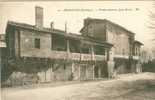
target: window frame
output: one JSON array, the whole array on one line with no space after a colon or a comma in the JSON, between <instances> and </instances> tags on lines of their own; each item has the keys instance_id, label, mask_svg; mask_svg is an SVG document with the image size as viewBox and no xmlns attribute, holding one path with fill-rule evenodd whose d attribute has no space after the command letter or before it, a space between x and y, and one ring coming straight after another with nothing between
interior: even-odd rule
<instances>
[{"instance_id":1,"label":"window frame","mask_svg":"<svg viewBox=\"0 0 155 100\"><path fill-rule=\"evenodd\" d=\"M40 38L35 38L34 41L34 48L39 49L41 48L41 45L40 40L41 42Z\"/></svg>"}]
</instances>

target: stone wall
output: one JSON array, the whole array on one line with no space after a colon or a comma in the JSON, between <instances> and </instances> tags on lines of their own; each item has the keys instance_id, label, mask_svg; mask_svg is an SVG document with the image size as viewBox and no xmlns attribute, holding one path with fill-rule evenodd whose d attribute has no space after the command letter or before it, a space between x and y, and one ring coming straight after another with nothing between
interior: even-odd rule
<instances>
[{"instance_id":1,"label":"stone wall","mask_svg":"<svg viewBox=\"0 0 155 100\"><path fill-rule=\"evenodd\" d=\"M97 22L93 22L91 23L86 27L88 28L84 28L86 29L81 33L84 35L86 35L97 38L98 39L105 41L106 39L106 32L105 27L106 29L105 24L106 23Z\"/></svg>"},{"instance_id":2,"label":"stone wall","mask_svg":"<svg viewBox=\"0 0 155 100\"><path fill-rule=\"evenodd\" d=\"M36 32L25 30L20 30L20 50L21 48L20 52L21 56L36 57L41 57L45 58L49 57L49 55L51 51L51 34L46 33L42 33ZM40 39L40 48L35 48L35 39Z\"/></svg>"},{"instance_id":3,"label":"stone wall","mask_svg":"<svg viewBox=\"0 0 155 100\"><path fill-rule=\"evenodd\" d=\"M30 74L31 73L27 74L29 73L19 72L13 72L6 81L2 83L2 87L5 86L15 86L22 85L37 84L39 81L39 79L36 73Z\"/></svg>"},{"instance_id":4,"label":"stone wall","mask_svg":"<svg viewBox=\"0 0 155 100\"><path fill-rule=\"evenodd\" d=\"M75 62L69 61L71 62L63 61L54 61L56 62L51 62L46 65L48 66L42 66L42 69L41 69L37 72L26 73L26 72L14 71L8 80L12 86L17 85L22 85L33 84L49 82L64 81L79 81L90 80L94 79L94 68L96 65L88 62ZM107 70L107 65L104 63L99 63L101 64L97 65L99 68L97 71L99 74L99 76L95 78L102 78L106 76ZM29 68L31 68L30 66ZM45 67L47 68L43 68Z\"/></svg>"},{"instance_id":5,"label":"stone wall","mask_svg":"<svg viewBox=\"0 0 155 100\"><path fill-rule=\"evenodd\" d=\"M134 64L130 65L129 66L129 61L126 59L127 60L123 59L117 59L115 62L115 69L118 75L119 74L123 74L133 72L131 71L135 69L132 69L132 65L134 68ZM133 63L134 63L134 62L133 61Z\"/></svg>"},{"instance_id":6,"label":"stone wall","mask_svg":"<svg viewBox=\"0 0 155 100\"><path fill-rule=\"evenodd\" d=\"M81 64L75 63L73 67L74 68L73 73L73 79L76 80L86 80L93 79L93 65L91 64L85 63Z\"/></svg>"},{"instance_id":7,"label":"stone wall","mask_svg":"<svg viewBox=\"0 0 155 100\"><path fill-rule=\"evenodd\" d=\"M79 80L80 78L80 64L76 63L73 63L73 69L74 67L73 74L73 80Z\"/></svg>"},{"instance_id":8,"label":"stone wall","mask_svg":"<svg viewBox=\"0 0 155 100\"><path fill-rule=\"evenodd\" d=\"M107 40L108 42L113 44L114 46L112 50L113 50L115 56L116 55L129 55L130 49L129 35L127 34L130 34L125 31L110 24L107 24L107 31L106 29L107 33L107 38L108 36Z\"/></svg>"},{"instance_id":9,"label":"stone wall","mask_svg":"<svg viewBox=\"0 0 155 100\"><path fill-rule=\"evenodd\" d=\"M71 75L72 69L71 64L54 64L54 67L60 67L58 69L54 71L54 80L59 80L66 81L64 80L68 81L66 80L71 80Z\"/></svg>"},{"instance_id":10,"label":"stone wall","mask_svg":"<svg viewBox=\"0 0 155 100\"><path fill-rule=\"evenodd\" d=\"M91 64L87 66L87 79L89 80L93 79L93 65Z\"/></svg>"},{"instance_id":11,"label":"stone wall","mask_svg":"<svg viewBox=\"0 0 155 100\"><path fill-rule=\"evenodd\" d=\"M64 81L73 80L71 79L72 77L72 70L71 63L67 64L57 63L55 63L52 65L51 66L48 70L40 72L38 74L40 78L41 83L42 82L46 82L59 81Z\"/></svg>"}]
</instances>

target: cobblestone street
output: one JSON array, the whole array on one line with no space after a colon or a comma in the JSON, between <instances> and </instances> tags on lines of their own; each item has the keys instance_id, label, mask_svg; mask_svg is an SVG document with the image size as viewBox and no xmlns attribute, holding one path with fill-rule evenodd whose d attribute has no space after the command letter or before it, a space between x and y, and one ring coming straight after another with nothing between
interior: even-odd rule
<instances>
[{"instance_id":1,"label":"cobblestone street","mask_svg":"<svg viewBox=\"0 0 155 100\"><path fill-rule=\"evenodd\" d=\"M49 87L41 87L30 89L16 89L14 88L2 89L2 100L155 100L155 73L143 73L139 74L131 74L121 75L116 79L101 81L84 82L75 84L64 85L60 86Z\"/></svg>"}]
</instances>

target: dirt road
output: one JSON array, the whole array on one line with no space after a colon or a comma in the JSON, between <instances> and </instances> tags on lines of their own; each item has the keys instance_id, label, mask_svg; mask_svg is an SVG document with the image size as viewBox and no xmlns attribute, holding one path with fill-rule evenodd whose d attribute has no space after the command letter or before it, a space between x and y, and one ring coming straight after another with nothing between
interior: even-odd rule
<instances>
[{"instance_id":1,"label":"dirt road","mask_svg":"<svg viewBox=\"0 0 155 100\"><path fill-rule=\"evenodd\" d=\"M22 89L18 90L4 89L2 91L2 100L155 100L155 73L140 73L142 74L137 74L121 75L116 79L109 80L103 81L99 81L89 82L74 84L67 85L54 87L48 87L32 89Z\"/></svg>"}]
</instances>

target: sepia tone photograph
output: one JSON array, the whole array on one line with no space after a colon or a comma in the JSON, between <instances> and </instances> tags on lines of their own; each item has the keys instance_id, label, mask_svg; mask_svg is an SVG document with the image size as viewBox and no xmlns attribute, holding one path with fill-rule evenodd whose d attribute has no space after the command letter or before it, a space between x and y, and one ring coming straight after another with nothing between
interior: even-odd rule
<instances>
[{"instance_id":1,"label":"sepia tone photograph","mask_svg":"<svg viewBox=\"0 0 155 100\"><path fill-rule=\"evenodd\" d=\"M1 100L155 100L155 1L143 1L137 0L139 1L50 1L8 2L0 2L0 78L1 90L0 94Z\"/></svg>"}]
</instances>

